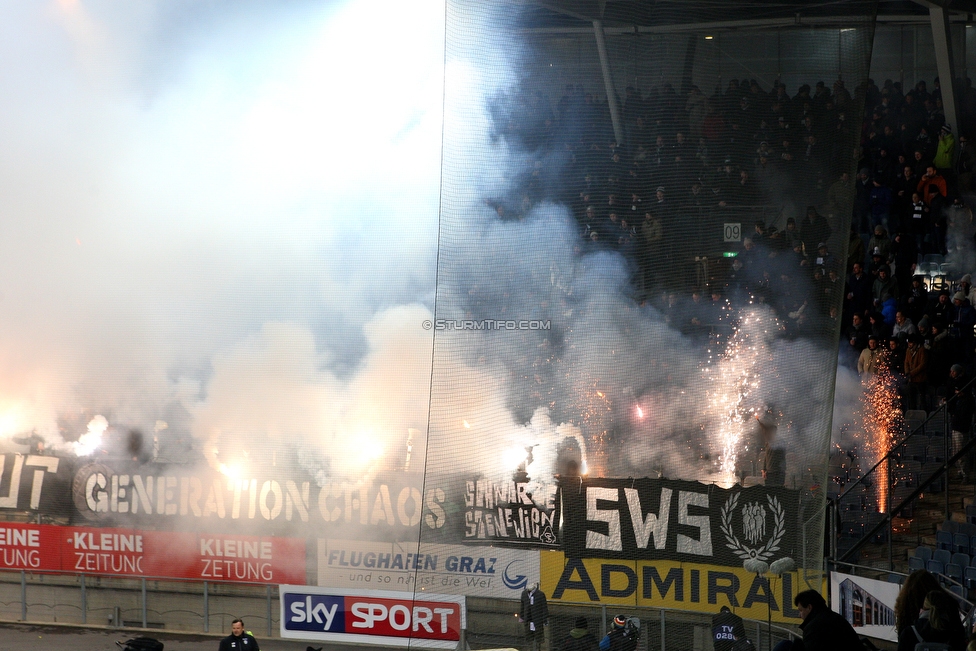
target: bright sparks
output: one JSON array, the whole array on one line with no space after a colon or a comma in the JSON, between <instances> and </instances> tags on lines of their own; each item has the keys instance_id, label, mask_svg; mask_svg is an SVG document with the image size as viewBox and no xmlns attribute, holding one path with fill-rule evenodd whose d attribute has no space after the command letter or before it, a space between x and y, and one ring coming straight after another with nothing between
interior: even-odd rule
<instances>
[{"instance_id":1,"label":"bright sparks","mask_svg":"<svg viewBox=\"0 0 976 651\"><path fill-rule=\"evenodd\" d=\"M873 375L868 374L862 379L863 391L861 396L862 410L862 419L865 435L864 447L869 456L872 465L885 457L891 450L903 428L903 414L900 407L896 381L891 372L887 360L882 360L878 365L878 372ZM884 461L878 468L878 479L875 483L878 489L878 511L884 513L888 508L888 461Z\"/></svg>"},{"instance_id":2,"label":"bright sparks","mask_svg":"<svg viewBox=\"0 0 976 651\"><path fill-rule=\"evenodd\" d=\"M243 475L242 468L238 465L229 465L221 463L218 468L220 472L229 478L235 480L240 479Z\"/></svg>"},{"instance_id":3,"label":"bright sparks","mask_svg":"<svg viewBox=\"0 0 976 651\"><path fill-rule=\"evenodd\" d=\"M713 365L704 370L711 384L709 395L710 405L717 417L719 441L722 447L720 458L720 484L730 486L735 485L738 457L744 435L748 428L755 427L754 417L758 408L751 396L760 387L760 372L768 358L769 320L758 309L749 308L735 325L724 350Z\"/></svg>"},{"instance_id":4,"label":"bright sparks","mask_svg":"<svg viewBox=\"0 0 976 651\"><path fill-rule=\"evenodd\" d=\"M504 468L514 470L524 462L527 461L528 453L525 447L517 446L510 448L502 453L502 463Z\"/></svg>"},{"instance_id":5,"label":"bright sparks","mask_svg":"<svg viewBox=\"0 0 976 651\"><path fill-rule=\"evenodd\" d=\"M86 433L82 435L74 445L74 451L79 456L87 456L92 454L101 443L103 434L108 429L108 423L106 418L101 415L95 415L88 424Z\"/></svg>"}]
</instances>

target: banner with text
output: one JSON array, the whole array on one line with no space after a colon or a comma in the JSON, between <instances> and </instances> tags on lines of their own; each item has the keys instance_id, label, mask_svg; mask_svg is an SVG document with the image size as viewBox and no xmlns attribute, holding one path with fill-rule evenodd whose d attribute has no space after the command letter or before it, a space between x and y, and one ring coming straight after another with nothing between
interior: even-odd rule
<instances>
[{"instance_id":1,"label":"banner with text","mask_svg":"<svg viewBox=\"0 0 976 651\"><path fill-rule=\"evenodd\" d=\"M466 625L464 597L453 595L357 590L334 590L312 587L281 585L279 589L280 599L280 634L282 638L292 639L337 642L347 644L364 644L429 648L455 648Z\"/></svg>"},{"instance_id":2,"label":"banner with text","mask_svg":"<svg viewBox=\"0 0 976 651\"><path fill-rule=\"evenodd\" d=\"M799 572L787 572L780 576L760 575L740 568L662 560L623 561L615 559L570 559L560 552L541 552L541 588L553 602L619 605L645 608L663 608L716 614L724 606L728 606L738 615L746 619L766 620L768 615L775 622L799 624L801 620L799 613L794 607L793 598L800 591L813 588L824 591L826 585L806 585Z\"/></svg>"},{"instance_id":3,"label":"banner with text","mask_svg":"<svg viewBox=\"0 0 976 651\"><path fill-rule=\"evenodd\" d=\"M457 595L517 599L525 587L539 579L539 550L478 546L432 544L414 545L319 539L318 544L318 586L341 589L407 590L416 589Z\"/></svg>"},{"instance_id":4,"label":"banner with text","mask_svg":"<svg viewBox=\"0 0 976 651\"><path fill-rule=\"evenodd\" d=\"M81 573L103 575L158 577L233 582L277 583L283 580L296 584L305 583L305 541L298 539L144 531L125 529L71 527L6 523L0 529L0 569Z\"/></svg>"},{"instance_id":5,"label":"banner with text","mask_svg":"<svg viewBox=\"0 0 976 651\"><path fill-rule=\"evenodd\" d=\"M780 559L798 559L801 525L799 516L800 492L778 487L721 488L715 485L688 481L643 478L639 479L588 479L573 481L560 488L558 506L561 513L561 547L568 557L581 558L588 557L651 560L666 559L743 568L749 560L770 564Z\"/></svg>"}]
</instances>

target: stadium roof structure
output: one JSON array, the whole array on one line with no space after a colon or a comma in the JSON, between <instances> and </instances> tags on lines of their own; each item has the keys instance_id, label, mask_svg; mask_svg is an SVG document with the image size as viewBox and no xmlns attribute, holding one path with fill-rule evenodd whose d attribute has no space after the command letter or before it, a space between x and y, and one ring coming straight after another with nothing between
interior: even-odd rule
<instances>
[{"instance_id":1,"label":"stadium roof structure","mask_svg":"<svg viewBox=\"0 0 976 651\"><path fill-rule=\"evenodd\" d=\"M826 24L841 24L846 19L863 20L866 8L875 3L864 0L836 0L819 2L780 0L741 0L733 3L726 0L528 0L523 7L522 26L529 29L556 30L591 29L593 21L602 21L605 30L645 31L679 31L709 27L722 28L749 27ZM928 22L931 9L945 10L950 20L972 22L976 13L976 0L882 0L877 3L879 21Z\"/></svg>"}]
</instances>

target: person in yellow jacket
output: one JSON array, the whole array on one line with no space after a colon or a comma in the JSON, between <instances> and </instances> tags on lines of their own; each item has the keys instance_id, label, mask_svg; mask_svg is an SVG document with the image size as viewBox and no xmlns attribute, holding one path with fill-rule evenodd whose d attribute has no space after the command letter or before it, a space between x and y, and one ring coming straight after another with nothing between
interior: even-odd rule
<instances>
[{"instance_id":1,"label":"person in yellow jacket","mask_svg":"<svg viewBox=\"0 0 976 651\"><path fill-rule=\"evenodd\" d=\"M857 365L859 374L862 378L867 379L871 376L878 373L879 366L882 361L885 351L879 346L879 342L876 336L871 335L868 340L868 347L863 350L859 357Z\"/></svg>"},{"instance_id":2,"label":"person in yellow jacket","mask_svg":"<svg viewBox=\"0 0 976 651\"><path fill-rule=\"evenodd\" d=\"M944 124L940 131L936 154L933 160L933 164L943 176L952 170L954 162L955 148L955 139L953 135L949 124Z\"/></svg>"}]
</instances>

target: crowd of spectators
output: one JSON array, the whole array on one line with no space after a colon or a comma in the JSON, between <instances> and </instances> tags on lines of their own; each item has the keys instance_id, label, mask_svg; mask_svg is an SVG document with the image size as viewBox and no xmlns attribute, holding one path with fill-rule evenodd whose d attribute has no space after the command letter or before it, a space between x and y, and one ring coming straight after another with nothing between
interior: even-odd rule
<instances>
[{"instance_id":1,"label":"crowd of spectators","mask_svg":"<svg viewBox=\"0 0 976 651\"><path fill-rule=\"evenodd\" d=\"M520 219L541 199L554 199L571 207L587 250L613 249L632 263L634 300L655 304L674 327L691 336L713 336L732 306L743 299L770 304L789 334L819 337L841 334L842 358L862 375L875 374L882 363L903 379L904 407L930 410L938 400L936 387L952 391L951 369L970 370L973 360L976 293L967 269L958 269L937 292L916 270L923 256L945 256L952 248L972 250L972 211L976 149L968 140L976 120L976 91L968 80L956 82L961 130L946 122L938 77L930 88L924 80L906 91L899 82L887 81L880 88L870 79L850 92L843 81L800 86L794 96L778 81L768 90L755 80L733 80L707 97L695 86L681 92L665 83L646 94L629 86L621 103L623 143L617 142L607 103L579 86L568 86L554 108L540 92L521 92L495 104L497 134L533 153L535 162L519 187L520 197L494 202L500 217ZM715 216L731 215L743 221L743 238L734 258L713 260L706 273L692 274L688 262L698 256L695 225ZM952 228L967 235L951 242Z\"/></svg>"}]
</instances>

